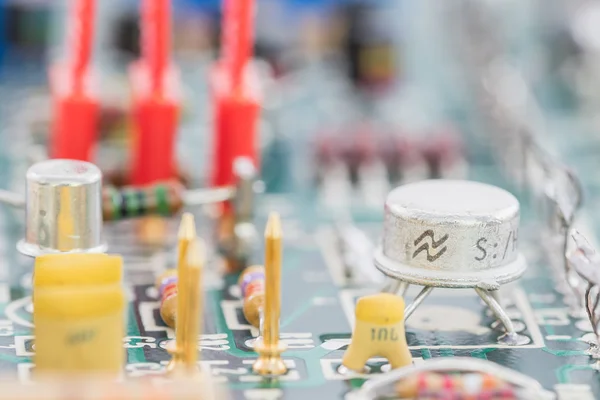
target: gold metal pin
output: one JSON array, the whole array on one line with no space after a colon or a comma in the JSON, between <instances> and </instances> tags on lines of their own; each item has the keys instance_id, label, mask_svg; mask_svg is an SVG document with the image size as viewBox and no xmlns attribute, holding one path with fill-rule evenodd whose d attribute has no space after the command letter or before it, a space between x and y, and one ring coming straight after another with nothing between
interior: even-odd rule
<instances>
[{"instance_id":1,"label":"gold metal pin","mask_svg":"<svg viewBox=\"0 0 600 400\"><path fill-rule=\"evenodd\" d=\"M259 355L253 366L254 372L264 376L277 376L286 373L287 369L280 354L287 348L279 340L279 328L281 304L281 275L282 253L282 230L279 214L271 213L269 217L265 231L265 298L263 336L256 341L255 348Z\"/></svg>"},{"instance_id":2,"label":"gold metal pin","mask_svg":"<svg viewBox=\"0 0 600 400\"><path fill-rule=\"evenodd\" d=\"M201 279L203 266L204 254L204 246L199 238L190 242L188 245L185 263L187 267L186 276L187 280L181 284L188 287L187 291L188 297L183 299L187 304L187 310L184 331L184 341L181 347L184 368L186 373L193 373L198 372L197 366L198 356L198 339L201 328L201 324L203 312L203 305Z\"/></svg>"},{"instance_id":3,"label":"gold metal pin","mask_svg":"<svg viewBox=\"0 0 600 400\"><path fill-rule=\"evenodd\" d=\"M178 234L178 258L177 271L178 279L176 312L175 323L175 345L170 350L172 357L167 369L170 373L183 367L183 360L182 347L186 341L185 334L189 311L188 303L189 295L189 289L187 273L188 269L187 262L187 255L189 246L191 242L195 241L197 237L194 218L192 214L188 213L183 213Z\"/></svg>"},{"instance_id":4,"label":"gold metal pin","mask_svg":"<svg viewBox=\"0 0 600 400\"><path fill-rule=\"evenodd\" d=\"M179 228L178 235L178 262L183 262L186 253L187 246L191 242L195 240L197 236L194 217L191 213L184 213L182 216Z\"/></svg>"}]
</instances>

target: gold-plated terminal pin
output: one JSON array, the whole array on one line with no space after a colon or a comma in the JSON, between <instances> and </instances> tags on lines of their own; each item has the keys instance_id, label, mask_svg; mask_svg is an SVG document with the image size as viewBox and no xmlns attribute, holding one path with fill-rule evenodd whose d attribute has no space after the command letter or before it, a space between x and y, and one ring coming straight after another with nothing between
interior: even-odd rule
<instances>
[{"instance_id":1,"label":"gold-plated terminal pin","mask_svg":"<svg viewBox=\"0 0 600 400\"><path fill-rule=\"evenodd\" d=\"M201 324L203 312L203 304L201 279L204 260L204 246L200 239L192 240L188 245L185 263L187 268L186 275L186 281L182 282L182 286L188 286L186 291L188 297L183 299L187 303L186 318L184 329L184 341L181 347L184 368L186 373L191 374L198 372L197 366L198 356L198 339L201 328Z\"/></svg>"},{"instance_id":2,"label":"gold-plated terminal pin","mask_svg":"<svg viewBox=\"0 0 600 400\"><path fill-rule=\"evenodd\" d=\"M178 256L177 273L178 277L177 298L175 320L175 345L171 350L172 358L167 368L169 372L181 369L183 365L183 358L182 347L186 341L185 335L187 322L189 318L189 296L190 298L187 271L188 273L187 257L189 245L197 239L194 217L189 213L183 213L178 234Z\"/></svg>"},{"instance_id":3,"label":"gold-plated terminal pin","mask_svg":"<svg viewBox=\"0 0 600 400\"><path fill-rule=\"evenodd\" d=\"M264 315L263 336L256 341L255 349L260 355L252 367L255 373L265 376L277 376L286 373L287 369L280 354L287 348L279 340L279 329L281 302L281 275L282 253L282 232L279 214L271 213L268 220L265 232L265 298Z\"/></svg>"}]
</instances>

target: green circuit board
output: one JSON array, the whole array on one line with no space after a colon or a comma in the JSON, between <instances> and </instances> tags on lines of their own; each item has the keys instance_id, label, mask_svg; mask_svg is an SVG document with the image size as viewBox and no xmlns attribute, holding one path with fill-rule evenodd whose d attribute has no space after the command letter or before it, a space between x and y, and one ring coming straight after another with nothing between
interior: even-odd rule
<instances>
[{"instance_id":1,"label":"green circuit board","mask_svg":"<svg viewBox=\"0 0 600 400\"><path fill-rule=\"evenodd\" d=\"M383 199L375 203L364 200L371 195L355 188L350 193L338 193L340 200L334 210L325 202L309 171L312 155L309 144L296 140L292 134L279 136L264 149L262 170L267 189L257 202L256 224L259 232L263 229L268 212L278 211L282 216L284 236L284 255L282 280L281 340L289 347L283 356L290 371L278 380L265 380L252 373L252 364L257 356L252 347L257 331L244 320L237 275L223 275L214 237L215 221L206 209L194 209L199 233L208 245L208 261L204 271L205 309L202 333L198 340L200 367L229 389L233 399L338 399L370 378L390 369L385 359L371 359L369 374L344 375L337 371L349 342L353 325L355 301L360 297L380 290L379 285L359 283L346 275L335 237L335 216L339 213L350 215L354 223L374 243L382 233ZM473 289L437 289L406 323L407 341L416 364L433 357L465 356L486 359L519 371L539 381L545 388L556 392L561 399L593 399L600 394L599 368L586 352L590 345L581 338L592 331L585 315L574 317L551 276L546 255L555 256L543 243L543 223L514 183L504 178L491 156L470 133L476 127L464 114L453 119L463 132L468 146L469 178L504 187L522 199L520 246L528 261L528 271L522 279L500 290L511 318L529 340L527 344L511 347L496 342L502 332ZM141 244L136 236L141 220L106 224L104 232L112 253L124 256L128 292L127 333L123 345L127 352L126 379L163 375L170 356L166 348L175 333L164 325L159 314L159 298L154 282L160 272L175 265L176 232L179 219L168 220L167 243L158 247ZM0 287L0 370L24 383L32 380L34 347L31 300L31 277L33 261L17 253L14 246L23 234L23 212L6 208L0 210L2 234L0 245L3 278ZM5 145L0 149L2 165L2 186L20 190L27 164L18 154L23 143L10 128L18 125L18 115L8 116L28 91L6 87L1 96L13 97L15 103L4 108L3 116L17 125L8 124L0 129ZM592 145L581 141L557 144L583 178L586 191L591 197L598 192L594 178L584 173L598 160L576 149ZM600 223L588 210L582 219L588 234L597 233ZM188 128L184 125L182 139L186 147L198 146ZM259 242L251 262L262 263L262 250ZM407 296L407 302L416 294L418 288L412 287Z\"/></svg>"}]
</instances>

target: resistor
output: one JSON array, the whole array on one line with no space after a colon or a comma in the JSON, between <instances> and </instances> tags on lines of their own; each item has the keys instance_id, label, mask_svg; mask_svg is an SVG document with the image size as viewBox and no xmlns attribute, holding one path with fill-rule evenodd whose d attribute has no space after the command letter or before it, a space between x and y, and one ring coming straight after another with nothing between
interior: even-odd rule
<instances>
[{"instance_id":1,"label":"resistor","mask_svg":"<svg viewBox=\"0 0 600 400\"><path fill-rule=\"evenodd\" d=\"M119 189L110 186L103 189L102 204L104 221L113 221L152 215L171 216L175 214L185 206L194 206L228 200L233 196L234 189L229 187L212 189L205 189L187 190L180 182L172 180L145 186L136 187L132 186Z\"/></svg>"},{"instance_id":2,"label":"resistor","mask_svg":"<svg viewBox=\"0 0 600 400\"><path fill-rule=\"evenodd\" d=\"M473 394L465 392L458 392L451 389L447 390L431 391L432 390L419 391L415 398L422 400L516 400L518 398L510 387L505 389L491 390L484 390Z\"/></svg>"},{"instance_id":3,"label":"resistor","mask_svg":"<svg viewBox=\"0 0 600 400\"><path fill-rule=\"evenodd\" d=\"M254 265L246 268L239 277L239 286L240 286L243 298L243 312L246 319L252 326L259 328L262 334L262 323L265 300L265 270L263 266L259 265Z\"/></svg>"},{"instance_id":4,"label":"resistor","mask_svg":"<svg viewBox=\"0 0 600 400\"><path fill-rule=\"evenodd\" d=\"M156 286L159 292L161 300L160 309L160 313L161 317L167 326L174 328L177 310L177 296L178 290L177 286L178 282L177 269L168 269L159 276L156 282Z\"/></svg>"},{"instance_id":5,"label":"resistor","mask_svg":"<svg viewBox=\"0 0 600 400\"><path fill-rule=\"evenodd\" d=\"M183 206L182 195L185 189L178 181L170 181L142 187L126 187L119 189L112 187L108 187L103 190L102 203L103 215L104 221L110 221L156 214L164 216L169 216L178 212Z\"/></svg>"},{"instance_id":6,"label":"resistor","mask_svg":"<svg viewBox=\"0 0 600 400\"><path fill-rule=\"evenodd\" d=\"M175 180L160 182L145 186L127 186L119 189L113 186L104 187L102 194L102 212L104 221L113 221L152 215L171 216L175 214L184 207L190 207L229 201L235 202L234 212L243 222L251 217L252 195L257 188L247 179L241 179L236 186L228 186L212 188L205 188L186 190L183 184ZM25 208L26 204L25 197L10 191L0 189L0 202L16 208Z\"/></svg>"},{"instance_id":7,"label":"resistor","mask_svg":"<svg viewBox=\"0 0 600 400\"><path fill-rule=\"evenodd\" d=\"M473 399L485 398L509 400L510 399L516 398L512 387L502 380L494 376L487 374L478 374L474 373L461 375L455 375L432 373L423 373L418 375L408 377L402 380L395 386L396 392L401 398L415 398L436 399L440 398L457 400L462 399ZM434 397L440 393L444 393L447 397ZM484 397L483 394L492 395L492 397ZM465 397L469 395L473 397Z\"/></svg>"},{"instance_id":8,"label":"resistor","mask_svg":"<svg viewBox=\"0 0 600 400\"><path fill-rule=\"evenodd\" d=\"M359 171L362 165L371 163L377 156L377 148L373 139L375 133L371 127L367 126L362 126L355 131L350 133L351 135L348 139L340 141L340 153L341 158L345 163L348 169L349 177L353 185L359 184Z\"/></svg>"},{"instance_id":9,"label":"resistor","mask_svg":"<svg viewBox=\"0 0 600 400\"><path fill-rule=\"evenodd\" d=\"M429 171L429 177L434 179L451 177L452 178L457 178L452 176L452 168L458 165L464 157L463 145L460 136L452 131L451 128L442 128L437 132L433 132L425 137L418 145L422 155L428 165Z\"/></svg>"}]
</instances>

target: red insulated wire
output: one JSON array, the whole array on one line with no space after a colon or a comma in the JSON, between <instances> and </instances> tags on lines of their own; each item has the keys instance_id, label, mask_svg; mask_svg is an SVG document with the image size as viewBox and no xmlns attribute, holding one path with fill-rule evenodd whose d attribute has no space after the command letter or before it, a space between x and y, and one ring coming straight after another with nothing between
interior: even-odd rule
<instances>
[{"instance_id":1,"label":"red insulated wire","mask_svg":"<svg viewBox=\"0 0 600 400\"><path fill-rule=\"evenodd\" d=\"M225 0L223 14L223 60L225 64L233 89L241 89L244 69L250 59L252 52L253 40L254 0Z\"/></svg>"},{"instance_id":2,"label":"red insulated wire","mask_svg":"<svg viewBox=\"0 0 600 400\"><path fill-rule=\"evenodd\" d=\"M71 0L71 9L69 25L70 45L69 50L70 54L69 60L71 64L74 90L80 92L83 88L83 80L90 61L93 43L94 24L96 0Z\"/></svg>"},{"instance_id":3,"label":"red insulated wire","mask_svg":"<svg viewBox=\"0 0 600 400\"><path fill-rule=\"evenodd\" d=\"M153 93L162 93L162 81L169 64L170 57L171 35L171 0L143 0L141 13L142 49L143 60L149 67L151 86Z\"/></svg>"}]
</instances>

